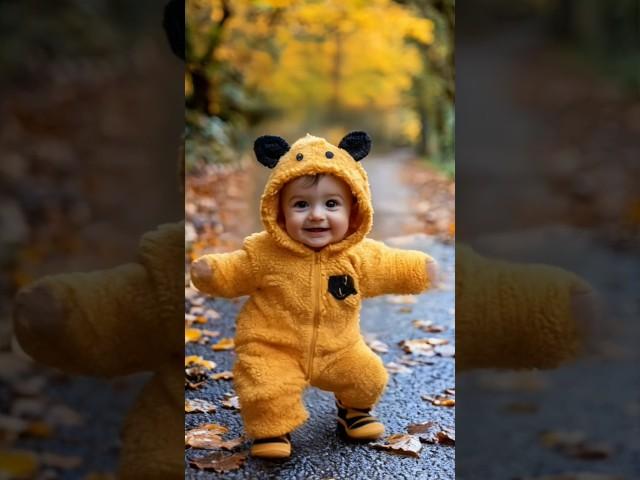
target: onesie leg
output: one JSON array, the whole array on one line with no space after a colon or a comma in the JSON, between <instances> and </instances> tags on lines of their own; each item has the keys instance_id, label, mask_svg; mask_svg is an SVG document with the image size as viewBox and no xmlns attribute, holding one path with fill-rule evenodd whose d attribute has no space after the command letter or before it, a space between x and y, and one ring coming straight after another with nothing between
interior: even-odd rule
<instances>
[{"instance_id":1,"label":"onesie leg","mask_svg":"<svg viewBox=\"0 0 640 480\"><path fill-rule=\"evenodd\" d=\"M250 344L237 348L238 357L234 370L234 383L240 402L245 431L248 437L256 439L281 436L290 432L304 423L309 416L302 402L302 393L308 384L298 362L294 356L275 348L257 344Z\"/></svg>"},{"instance_id":2,"label":"onesie leg","mask_svg":"<svg viewBox=\"0 0 640 480\"><path fill-rule=\"evenodd\" d=\"M383 392L388 379L388 374L381 359L360 339L355 345L339 353L325 365L318 376L312 379L312 385L322 389L334 392L336 396L343 404L353 408L366 409L370 408L377 403Z\"/></svg>"}]
</instances>

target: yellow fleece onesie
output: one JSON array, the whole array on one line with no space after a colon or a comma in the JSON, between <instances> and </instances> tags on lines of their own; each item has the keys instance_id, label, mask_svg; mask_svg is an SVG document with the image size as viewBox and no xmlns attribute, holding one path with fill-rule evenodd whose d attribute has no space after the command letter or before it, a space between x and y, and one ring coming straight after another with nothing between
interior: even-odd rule
<instances>
[{"instance_id":1,"label":"yellow fleece onesie","mask_svg":"<svg viewBox=\"0 0 640 480\"><path fill-rule=\"evenodd\" d=\"M431 286L426 266L431 257L421 252L395 249L365 237L371 229L373 212L367 174L358 161L369 152L370 140L364 132L352 132L336 147L323 139L308 135L290 146L280 137L262 137L256 141L256 154L260 162L273 169L261 198L261 214L265 231L246 237L242 249L231 253L206 255L195 260L209 268L192 268L192 282L200 291L219 297L250 296L238 316L235 342L237 359L234 369L234 382L247 435L253 438L275 437L290 432L305 422L308 416L302 401L303 390L309 385L333 392L345 404L355 408L370 408L378 401L387 382L387 373L380 358L364 343L359 328L361 299L389 293L418 294ZM294 240L286 233L280 213L280 192L287 182L299 177L321 173L334 176L344 181L351 189L357 208L350 235L317 251Z\"/></svg>"}]
</instances>

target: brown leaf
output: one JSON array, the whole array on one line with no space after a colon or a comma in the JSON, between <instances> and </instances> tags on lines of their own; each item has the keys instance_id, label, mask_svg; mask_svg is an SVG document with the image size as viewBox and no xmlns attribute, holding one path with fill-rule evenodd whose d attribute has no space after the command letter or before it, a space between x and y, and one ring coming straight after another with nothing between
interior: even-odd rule
<instances>
[{"instance_id":1,"label":"brown leaf","mask_svg":"<svg viewBox=\"0 0 640 480\"><path fill-rule=\"evenodd\" d=\"M431 402L434 406L455 407L455 399L443 395L439 395L434 397L425 395L422 395L421 399Z\"/></svg>"},{"instance_id":2,"label":"brown leaf","mask_svg":"<svg viewBox=\"0 0 640 480\"><path fill-rule=\"evenodd\" d=\"M430 356L434 356L435 354L433 347L426 339L415 339L411 340L402 340L399 344L405 352L417 355Z\"/></svg>"},{"instance_id":3,"label":"brown leaf","mask_svg":"<svg viewBox=\"0 0 640 480\"><path fill-rule=\"evenodd\" d=\"M370 444L373 448L385 450L395 453L408 456L419 457L419 453L422 447L422 445L418 437L410 434L395 434L388 437L382 441Z\"/></svg>"},{"instance_id":4,"label":"brown leaf","mask_svg":"<svg viewBox=\"0 0 640 480\"><path fill-rule=\"evenodd\" d=\"M241 445L245 442L245 437L241 436L234 439L226 441L221 444L221 448L227 450L232 450Z\"/></svg>"},{"instance_id":5,"label":"brown leaf","mask_svg":"<svg viewBox=\"0 0 640 480\"><path fill-rule=\"evenodd\" d=\"M232 338L222 338L219 342L215 344L211 347L213 351L229 350L234 348L234 339Z\"/></svg>"},{"instance_id":6,"label":"brown leaf","mask_svg":"<svg viewBox=\"0 0 640 480\"><path fill-rule=\"evenodd\" d=\"M185 432L185 446L203 449L219 449L224 442L223 441L221 435L228 432L228 428L217 424L204 424Z\"/></svg>"},{"instance_id":7,"label":"brown leaf","mask_svg":"<svg viewBox=\"0 0 640 480\"><path fill-rule=\"evenodd\" d=\"M198 412L201 413L212 413L217 410L216 406L209 402L205 400L201 399L185 399L185 412L188 413Z\"/></svg>"},{"instance_id":8,"label":"brown leaf","mask_svg":"<svg viewBox=\"0 0 640 480\"><path fill-rule=\"evenodd\" d=\"M228 397L227 398L221 402L223 407L229 409L240 410L240 405L238 396L233 396L228 394L224 394Z\"/></svg>"},{"instance_id":9,"label":"brown leaf","mask_svg":"<svg viewBox=\"0 0 640 480\"><path fill-rule=\"evenodd\" d=\"M445 394L455 396L455 387L451 387L453 388L448 388L444 390L444 392Z\"/></svg>"},{"instance_id":10,"label":"brown leaf","mask_svg":"<svg viewBox=\"0 0 640 480\"><path fill-rule=\"evenodd\" d=\"M414 327L428 333L440 333L445 331L446 327L441 325L435 324L430 320L425 320L417 319L412 322Z\"/></svg>"},{"instance_id":11,"label":"brown leaf","mask_svg":"<svg viewBox=\"0 0 640 480\"><path fill-rule=\"evenodd\" d=\"M247 453L243 452L229 455L222 452L215 452L208 455L194 459L190 459L190 464L200 469L212 469L218 473L225 473L239 468L243 463L247 457Z\"/></svg>"},{"instance_id":12,"label":"brown leaf","mask_svg":"<svg viewBox=\"0 0 640 480\"><path fill-rule=\"evenodd\" d=\"M224 372L217 373L212 375L211 378L214 380L220 380L220 379L224 380L228 380L233 379L233 373L230 371L222 371Z\"/></svg>"},{"instance_id":13,"label":"brown leaf","mask_svg":"<svg viewBox=\"0 0 640 480\"><path fill-rule=\"evenodd\" d=\"M438 346L447 345L449 342L449 340L442 338L435 338L431 337L433 338L428 338L424 339L427 343L433 346Z\"/></svg>"},{"instance_id":14,"label":"brown leaf","mask_svg":"<svg viewBox=\"0 0 640 480\"><path fill-rule=\"evenodd\" d=\"M455 445L455 434L453 430L448 428L442 428L432 422L426 422L421 424L413 424L408 426L407 429L408 433L415 435L423 442L427 443L449 445Z\"/></svg>"}]
</instances>

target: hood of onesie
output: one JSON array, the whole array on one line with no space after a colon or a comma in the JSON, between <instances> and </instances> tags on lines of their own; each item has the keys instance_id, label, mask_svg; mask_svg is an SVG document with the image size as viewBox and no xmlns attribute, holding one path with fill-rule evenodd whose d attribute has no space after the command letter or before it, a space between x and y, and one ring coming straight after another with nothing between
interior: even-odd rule
<instances>
[{"instance_id":1,"label":"hood of onesie","mask_svg":"<svg viewBox=\"0 0 640 480\"><path fill-rule=\"evenodd\" d=\"M341 241L324 247L321 251L330 253L344 250L360 242L369 232L372 226L373 212L368 176L359 161L370 152L371 140L365 132L351 132L343 138L337 147L325 140L308 134L289 146L285 140L276 136L262 136L255 141L254 151L259 162L272 170L261 198L261 219L266 230L278 244L296 253L309 255L314 250L292 239L286 232L280 211L280 191L290 181L301 176L320 174L328 174L340 178L349 186L356 201L353 207L357 210L351 221L350 234Z\"/></svg>"}]
</instances>

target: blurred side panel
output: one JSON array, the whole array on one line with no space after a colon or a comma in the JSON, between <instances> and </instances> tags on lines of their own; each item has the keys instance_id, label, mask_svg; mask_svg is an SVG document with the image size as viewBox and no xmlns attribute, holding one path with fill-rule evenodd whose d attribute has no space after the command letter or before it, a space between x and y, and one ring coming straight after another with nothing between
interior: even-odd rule
<instances>
[{"instance_id":1,"label":"blurred side panel","mask_svg":"<svg viewBox=\"0 0 640 480\"><path fill-rule=\"evenodd\" d=\"M172 461L171 447L176 449L174 462L181 468L182 386L168 372L179 371L182 349L179 313L182 303L183 256L182 231L183 206L179 154L183 124L183 62L173 53L162 25L166 1L103 0L44 2L28 0L17 2L0 2L0 453L0 478L115 478L119 464L149 464L151 422L171 429L171 422L152 421L144 415L178 416L175 431L165 431L161 469Z\"/></svg>"},{"instance_id":2,"label":"blurred side panel","mask_svg":"<svg viewBox=\"0 0 640 480\"><path fill-rule=\"evenodd\" d=\"M640 375L637 368L640 339L640 143L640 1L599 2L566 0L520 1L486 0L460 3L456 13L456 43L457 281L456 288L457 346L457 478L597 479L638 478L640 467Z\"/></svg>"}]
</instances>

